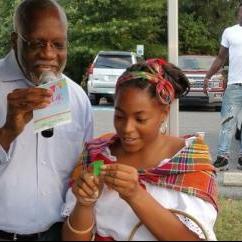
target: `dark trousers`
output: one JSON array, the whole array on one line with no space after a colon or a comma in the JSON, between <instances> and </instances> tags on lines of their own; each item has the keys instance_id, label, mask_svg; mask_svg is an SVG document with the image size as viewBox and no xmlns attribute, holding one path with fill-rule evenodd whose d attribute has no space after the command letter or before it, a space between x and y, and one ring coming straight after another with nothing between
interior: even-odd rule
<instances>
[{"instance_id":1,"label":"dark trousers","mask_svg":"<svg viewBox=\"0 0 242 242\"><path fill-rule=\"evenodd\" d=\"M6 233L7 234L3 234L3 236L0 235L0 241L61 241L62 239L62 228L63 224L62 222L58 222L53 225L46 231L39 234L33 235L27 236L29 235L23 236L19 236L21 238L18 238L18 235L14 239L14 235Z\"/></svg>"},{"instance_id":2,"label":"dark trousers","mask_svg":"<svg viewBox=\"0 0 242 242\"><path fill-rule=\"evenodd\" d=\"M50 229L43 233L41 233L40 238L39 237L38 241L61 241L62 239L62 229L63 223L59 222L59 223L54 224Z\"/></svg>"}]
</instances>

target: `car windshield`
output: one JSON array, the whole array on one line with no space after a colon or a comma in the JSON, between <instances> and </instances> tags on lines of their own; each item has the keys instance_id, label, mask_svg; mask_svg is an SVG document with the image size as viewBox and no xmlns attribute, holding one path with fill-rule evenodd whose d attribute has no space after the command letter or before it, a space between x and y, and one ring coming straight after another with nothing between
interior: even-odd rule
<instances>
[{"instance_id":1,"label":"car windshield","mask_svg":"<svg viewBox=\"0 0 242 242\"><path fill-rule=\"evenodd\" d=\"M96 62L94 66L96 68L105 68L122 69L127 69L132 63L132 61L131 56L125 55L122 56L118 55L99 55Z\"/></svg>"},{"instance_id":2,"label":"car windshield","mask_svg":"<svg viewBox=\"0 0 242 242\"><path fill-rule=\"evenodd\" d=\"M183 70L205 70L208 71L212 64L215 59L215 57L211 56L180 56L179 59L179 67Z\"/></svg>"}]
</instances>

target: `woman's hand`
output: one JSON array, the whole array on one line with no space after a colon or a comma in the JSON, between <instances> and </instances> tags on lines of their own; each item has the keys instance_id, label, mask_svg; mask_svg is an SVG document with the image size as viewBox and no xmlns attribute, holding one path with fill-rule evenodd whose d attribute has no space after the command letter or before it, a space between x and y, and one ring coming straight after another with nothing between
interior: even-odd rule
<instances>
[{"instance_id":1,"label":"woman's hand","mask_svg":"<svg viewBox=\"0 0 242 242\"><path fill-rule=\"evenodd\" d=\"M102 170L102 174L104 177L104 182L108 187L113 189L118 192L120 197L125 200L125 201L130 202L137 197L142 188L139 183L139 178L137 170L133 167L125 165L119 164L114 164L110 165L107 165L103 166Z\"/></svg>"},{"instance_id":2,"label":"woman's hand","mask_svg":"<svg viewBox=\"0 0 242 242\"><path fill-rule=\"evenodd\" d=\"M84 172L75 183L73 187L73 192L75 195L79 203L79 205L84 206L93 206L97 200L99 196L100 192L100 181L98 177L96 177L89 173L85 172L85 174Z\"/></svg>"}]
</instances>

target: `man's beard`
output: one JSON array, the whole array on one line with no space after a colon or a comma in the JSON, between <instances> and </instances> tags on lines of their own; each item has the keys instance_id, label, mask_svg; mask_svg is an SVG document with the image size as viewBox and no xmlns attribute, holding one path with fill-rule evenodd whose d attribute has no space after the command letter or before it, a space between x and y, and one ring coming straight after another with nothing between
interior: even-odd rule
<instances>
[{"instance_id":1,"label":"man's beard","mask_svg":"<svg viewBox=\"0 0 242 242\"><path fill-rule=\"evenodd\" d=\"M22 61L22 66L21 64L19 65L23 67L21 68L25 76L33 85L38 86L42 84L43 84L41 78L44 71L41 73L36 73L32 71L28 71L27 67L26 69L25 66L24 61ZM53 71L50 70L50 72L53 72L57 78L57 79L61 78L61 75L65 68L66 64L67 61L65 61L60 65L59 64L58 69L57 73ZM46 63L43 61L36 61L36 63L32 66L43 64L48 66L48 63Z\"/></svg>"},{"instance_id":2,"label":"man's beard","mask_svg":"<svg viewBox=\"0 0 242 242\"><path fill-rule=\"evenodd\" d=\"M42 84L45 84L44 80L42 80L42 74L46 71L43 71L40 75L36 75L34 72L30 72L29 75L29 81L30 81L36 86L38 86ZM63 72L58 72L56 75L54 72L54 74L58 80L59 79L61 78L61 73Z\"/></svg>"}]
</instances>

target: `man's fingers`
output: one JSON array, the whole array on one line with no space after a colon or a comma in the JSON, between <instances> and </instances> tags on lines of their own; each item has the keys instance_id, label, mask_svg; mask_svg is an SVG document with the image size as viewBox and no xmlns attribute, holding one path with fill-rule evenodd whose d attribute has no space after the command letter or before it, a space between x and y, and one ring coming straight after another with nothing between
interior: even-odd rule
<instances>
[{"instance_id":1,"label":"man's fingers","mask_svg":"<svg viewBox=\"0 0 242 242\"><path fill-rule=\"evenodd\" d=\"M25 96L33 94L35 95L42 96L46 96L51 97L53 93L52 92L51 90L43 88L29 88L25 89L15 89L12 93L14 97Z\"/></svg>"},{"instance_id":2,"label":"man's fingers","mask_svg":"<svg viewBox=\"0 0 242 242\"><path fill-rule=\"evenodd\" d=\"M29 109L31 110L44 108L51 104L52 99L44 97L46 98L39 99L35 97L32 98L32 100L29 96L28 98L16 99L9 99L9 106L10 108L14 108L23 110L27 109L28 111Z\"/></svg>"}]
</instances>

